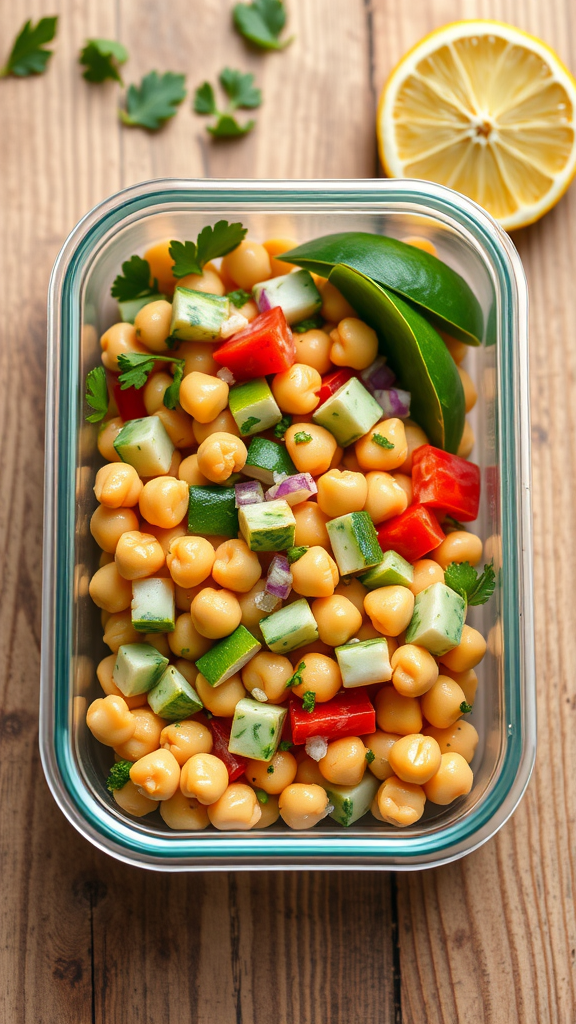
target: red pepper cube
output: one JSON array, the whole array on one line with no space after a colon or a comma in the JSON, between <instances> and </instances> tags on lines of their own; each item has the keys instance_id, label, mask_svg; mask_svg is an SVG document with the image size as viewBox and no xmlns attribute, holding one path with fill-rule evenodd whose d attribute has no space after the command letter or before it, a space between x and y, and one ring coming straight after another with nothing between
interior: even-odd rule
<instances>
[{"instance_id":1,"label":"red pepper cube","mask_svg":"<svg viewBox=\"0 0 576 1024\"><path fill-rule=\"evenodd\" d=\"M383 551L392 549L411 563L423 557L438 546L446 538L434 513L422 504L410 505L403 513L385 522L377 532L378 540Z\"/></svg>"},{"instance_id":2,"label":"red pepper cube","mask_svg":"<svg viewBox=\"0 0 576 1024\"><path fill-rule=\"evenodd\" d=\"M246 758L232 753L228 750L228 746L231 728L232 719L224 720L219 720L213 717L209 722L209 726L212 733L213 741L212 754L222 760L227 769L230 783L234 782L244 774L247 762Z\"/></svg>"},{"instance_id":3,"label":"red pepper cube","mask_svg":"<svg viewBox=\"0 0 576 1024\"><path fill-rule=\"evenodd\" d=\"M368 697L365 689L359 688L352 691L340 691L331 700L317 705L312 712L305 711L301 701L293 697L290 703L290 719L292 730L292 738L295 745L304 744L309 737L322 736L329 740L348 735L361 736L373 733L376 728L375 710Z\"/></svg>"},{"instance_id":4,"label":"red pepper cube","mask_svg":"<svg viewBox=\"0 0 576 1024\"><path fill-rule=\"evenodd\" d=\"M480 471L477 465L465 459L429 445L422 445L413 452L412 471L413 495L414 502L438 509L462 522L475 520L478 515L480 492Z\"/></svg>"},{"instance_id":5,"label":"red pepper cube","mask_svg":"<svg viewBox=\"0 0 576 1024\"><path fill-rule=\"evenodd\" d=\"M114 396L120 417L125 421L147 417L148 414L144 403L142 390L131 387L122 389L120 384L116 383L114 386Z\"/></svg>"},{"instance_id":6,"label":"red pepper cube","mask_svg":"<svg viewBox=\"0 0 576 1024\"><path fill-rule=\"evenodd\" d=\"M252 379L287 370L295 362L296 350L292 334L281 307L274 307L255 318L248 326L234 335L213 352L214 359L220 366L226 366L232 373L237 381Z\"/></svg>"},{"instance_id":7,"label":"red pepper cube","mask_svg":"<svg viewBox=\"0 0 576 1024\"><path fill-rule=\"evenodd\" d=\"M353 377L358 375L348 368L343 368L322 377L321 387L316 393L319 399L318 408L324 403Z\"/></svg>"}]
</instances>

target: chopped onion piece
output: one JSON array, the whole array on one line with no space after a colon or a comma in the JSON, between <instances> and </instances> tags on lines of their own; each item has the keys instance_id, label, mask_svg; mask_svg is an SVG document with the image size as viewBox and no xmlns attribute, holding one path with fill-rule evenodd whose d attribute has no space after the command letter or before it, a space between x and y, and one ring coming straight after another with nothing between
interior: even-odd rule
<instances>
[{"instance_id":1,"label":"chopped onion piece","mask_svg":"<svg viewBox=\"0 0 576 1024\"><path fill-rule=\"evenodd\" d=\"M266 583L265 592L274 596L282 600L286 600L291 592L293 579L288 560L286 556L278 554L274 556L268 570Z\"/></svg>"},{"instance_id":2,"label":"chopped onion piece","mask_svg":"<svg viewBox=\"0 0 576 1024\"><path fill-rule=\"evenodd\" d=\"M294 505L306 500L313 495L317 493L317 486L311 474L307 473L300 473L289 476L285 476L283 480L279 481L275 481L274 485L268 489L265 496L267 500L282 499L286 500L289 505Z\"/></svg>"},{"instance_id":3,"label":"chopped onion piece","mask_svg":"<svg viewBox=\"0 0 576 1024\"><path fill-rule=\"evenodd\" d=\"M261 610L265 612L271 612L275 610L281 602L280 599L264 590L255 595L254 600L255 605Z\"/></svg>"},{"instance_id":4,"label":"chopped onion piece","mask_svg":"<svg viewBox=\"0 0 576 1024\"><path fill-rule=\"evenodd\" d=\"M239 508L246 505L264 502L264 493L262 485L259 481L251 480L235 484L235 507Z\"/></svg>"},{"instance_id":5,"label":"chopped onion piece","mask_svg":"<svg viewBox=\"0 0 576 1024\"><path fill-rule=\"evenodd\" d=\"M311 758L317 762L326 755L328 748L328 742L327 738L320 736L315 736L307 738L305 745L306 752Z\"/></svg>"},{"instance_id":6,"label":"chopped onion piece","mask_svg":"<svg viewBox=\"0 0 576 1024\"><path fill-rule=\"evenodd\" d=\"M373 391L373 395L387 417L407 418L410 413L411 392L406 391L395 387L382 390Z\"/></svg>"},{"instance_id":7,"label":"chopped onion piece","mask_svg":"<svg viewBox=\"0 0 576 1024\"><path fill-rule=\"evenodd\" d=\"M368 367L360 372L360 376L366 387L373 393L376 391L388 389L394 382L396 378L392 370L387 366L386 357L382 356L378 356L376 360Z\"/></svg>"},{"instance_id":8,"label":"chopped onion piece","mask_svg":"<svg viewBox=\"0 0 576 1024\"><path fill-rule=\"evenodd\" d=\"M251 692L252 697L260 702L267 702L268 698L266 694L261 688L255 687Z\"/></svg>"},{"instance_id":9,"label":"chopped onion piece","mask_svg":"<svg viewBox=\"0 0 576 1024\"><path fill-rule=\"evenodd\" d=\"M249 323L248 319L239 312L235 312L227 319L222 324L220 330L220 336L222 339L226 339L247 327Z\"/></svg>"},{"instance_id":10,"label":"chopped onion piece","mask_svg":"<svg viewBox=\"0 0 576 1024\"><path fill-rule=\"evenodd\" d=\"M274 471L273 474L274 485L279 484L288 478L288 474L284 472L280 472Z\"/></svg>"}]
</instances>

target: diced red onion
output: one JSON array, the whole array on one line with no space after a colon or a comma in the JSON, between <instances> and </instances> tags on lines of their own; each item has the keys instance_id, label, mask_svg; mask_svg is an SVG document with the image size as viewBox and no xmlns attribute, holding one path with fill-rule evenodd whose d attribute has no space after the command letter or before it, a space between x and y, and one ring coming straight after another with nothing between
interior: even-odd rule
<instances>
[{"instance_id":1,"label":"diced red onion","mask_svg":"<svg viewBox=\"0 0 576 1024\"><path fill-rule=\"evenodd\" d=\"M286 556L278 554L274 556L268 570L265 589L265 593L270 594L282 600L286 600L291 592L293 579L288 560Z\"/></svg>"},{"instance_id":2,"label":"diced red onion","mask_svg":"<svg viewBox=\"0 0 576 1024\"><path fill-rule=\"evenodd\" d=\"M239 508L246 505L258 503L262 503L265 499L262 485L259 481L251 480L235 484L235 507Z\"/></svg>"},{"instance_id":3,"label":"diced red onion","mask_svg":"<svg viewBox=\"0 0 576 1024\"><path fill-rule=\"evenodd\" d=\"M230 386L234 385L236 381L234 375L228 367L225 366L217 371L216 376Z\"/></svg>"},{"instance_id":4,"label":"diced red onion","mask_svg":"<svg viewBox=\"0 0 576 1024\"><path fill-rule=\"evenodd\" d=\"M411 396L410 392L397 388L387 388L389 389L374 391L373 396L380 406L387 417L407 418L410 414L410 408Z\"/></svg>"},{"instance_id":5,"label":"diced red onion","mask_svg":"<svg viewBox=\"0 0 576 1024\"><path fill-rule=\"evenodd\" d=\"M396 378L392 370L388 367L384 356L379 356L372 364L361 372L360 376L367 389L372 392L388 389L394 382Z\"/></svg>"},{"instance_id":6,"label":"diced red onion","mask_svg":"<svg viewBox=\"0 0 576 1024\"><path fill-rule=\"evenodd\" d=\"M254 603L261 611L268 612L272 612L277 608L280 603L280 599L264 590L257 593L254 598Z\"/></svg>"},{"instance_id":7,"label":"diced red onion","mask_svg":"<svg viewBox=\"0 0 576 1024\"><path fill-rule=\"evenodd\" d=\"M272 308L272 306L264 288L257 297L258 308L261 313L268 311Z\"/></svg>"},{"instance_id":8,"label":"diced red onion","mask_svg":"<svg viewBox=\"0 0 576 1024\"><path fill-rule=\"evenodd\" d=\"M318 761L326 755L328 748L328 742L327 738L320 736L312 736L307 739L305 745L306 752L313 760Z\"/></svg>"},{"instance_id":9,"label":"diced red onion","mask_svg":"<svg viewBox=\"0 0 576 1024\"><path fill-rule=\"evenodd\" d=\"M267 501L278 499L283 499L291 506L306 500L313 495L317 493L317 486L311 474L307 473L300 473L287 477L283 480L276 483L266 491L265 497Z\"/></svg>"}]
</instances>

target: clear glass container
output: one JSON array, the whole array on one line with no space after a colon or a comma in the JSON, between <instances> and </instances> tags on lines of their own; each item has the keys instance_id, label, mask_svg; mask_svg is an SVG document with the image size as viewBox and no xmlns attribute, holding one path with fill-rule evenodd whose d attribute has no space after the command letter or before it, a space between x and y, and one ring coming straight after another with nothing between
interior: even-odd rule
<instances>
[{"instance_id":1,"label":"clear glass container","mask_svg":"<svg viewBox=\"0 0 576 1024\"><path fill-rule=\"evenodd\" d=\"M521 263L509 238L480 206L443 187L420 181L198 181L169 179L140 184L114 195L91 211L73 230L56 260L50 285L47 399L41 720L40 744L45 773L54 797L71 823L96 846L125 862L160 870L204 870L306 868L420 868L450 862L477 848L501 827L519 803L533 767L536 741L530 498L530 444L526 284ZM222 217L243 222L252 237L292 236L302 241L332 232L357 229L396 236L423 235L433 241L442 259L462 273L474 290L485 312L486 336L481 348L470 350L467 364L480 396L471 418L477 441L472 457L481 467L483 483L479 530L488 541L498 577L497 593L487 605L473 610L469 620L488 637L488 652L478 672L481 683L471 719L480 733L472 792L445 809L429 805L425 817L413 827L401 830L379 823L369 814L347 830L329 819L310 831L293 832L281 824L263 831L183 833L166 829L158 813L137 820L122 814L104 786L111 753L95 742L84 724L86 707L101 692L94 669L105 653L99 614L88 596L88 582L98 563L98 552L89 531L95 473L101 461L96 445L96 428L84 422L84 381L87 370L99 362L99 334L117 318L109 287L123 260L165 237L195 238L201 227Z\"/></svg>"}]
</instances>

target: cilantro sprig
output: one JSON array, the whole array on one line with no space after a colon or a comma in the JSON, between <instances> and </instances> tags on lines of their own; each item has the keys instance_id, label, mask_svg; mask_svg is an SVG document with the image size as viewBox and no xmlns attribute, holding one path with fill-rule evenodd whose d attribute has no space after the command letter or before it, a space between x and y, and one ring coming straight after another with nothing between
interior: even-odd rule
<instances>
[{"instance_id":1,"label":"cilantro sprig","mask_svg":"<svg viewBox=\"0 0 576 1024\"><path fill-rule=\"evenodd\" d=\"M14 41L11 51L5 65L0 71L0 77L11 75L26 77L33 74L40 74L44 72L54 51L45 49L45 44L50 42L55 38L58 20L57 16L42 17L34 26L31 19L27 20Z\"/></svg>"},{"instance_id":2,"label":"cilantro sprig","mask_svg":"<svg viewBox=\"0 0 576 1024\"><path fill-rule=\"evenodd\" d=\"M228 103L224 111L218 108L214 90L210 82L206 81L199 86L195 94L193 108L196 113L205 116L216 116L216 124L207 126L207 130L216 138L232 138L244 136L252 130L256 123L253 118L241 125L234 116L234 112L239 109L256 109L262 104L262 91L254 85L254 75L225 67L218 77L220 84L228 99Z\"/></svg>"},{"instance_id":3,"label":"cilantro sprig","mask_svg":"<svg viewBox=\"0 0 576 1024\"><path fill-rule=\"evenodd\" d=\"M201 274L205 265L215 258L226 255L238 246L247 234L247 230L240 222L231 224L224 220L220 220L213 226L205 226L198 236L196 242L171 240L169 253L174 262L172 273L177 278L181 278L191 274Z\"/></svg>"},{"instance_id":4,"label":"cilantro sprig","mask_svg":"<svg viewBox=\"0 0 576 1024\"><path fill-rule=\"evenodd\" d=\"M303 696L302 705L302 709L307 712L311 713L315 710L316 694L314 691L306 691Z\"/></svg>"},{"instance_id":5,"label":"cilantro sprig","mask_svg":"<svg viewBox=\"0 0 576 1024\"><path fill-rule=\"evenodd\" d=\"M293 743L292 742L287 740L284 740L280 742L278 750L282 751L288 751L293 747Z\"/></svg>"},{"instance_id":6,"label":"cilantro sprig","mask_svg":"<svg viewBox=\"0 0 576 1024\"><path fill-rule=\"evenodd\" d=\"M155 354L135 353L127 353L118 355L118 365L122 372L118 378L122 391L133 386L137 391L144 386L157 361L164 361L174 364L174 373L172 382L166 390L163 399L165 407L169 409L175 409L178 402L180 386L183 378L185 361L171 356L160 356Z\"/></svg>"},{"instance_id":7,"label":"cilantro sprig","mask_svg":"<svg viewBox=\"0 0 576 1024\"><path fill-rule=\"evenodd\" d=\"M472 705L465 700L459 705L459 709L462 714L468 714L472 712Z\"/></svg>"},{"instance_id":8,"label":"cilantro sprig","mask_svg":"<svg viewBox=\"0 0 576 1024\"><path fill-rule=\"evenodd\" d=\"M458 563L452 562L447 567L444 574L445 584L461 596L464 600L466 605L475 606L485 604L495 591L495 575L493 563L485 564L484 570L480 575L468 562Z\"/></svg>"},{"instance_id":9,"label":"cilantro sprig","mask_svg":"<svg viewBox=\"0 0 576 1024\"><path fill-rule=\"evenodd\" d=\"M276 438L280 439L284 438L285 433L292 422L292 417L288 414L283 415L281 420L274 428L274 434Z\"/></svg>"},{"instance_id":10,"label":"cilantro sprig","mask_svg":"<svg viewBox=\"0 0 576 1024\"><path fill-rule=\"evenodd\" d=\"M150 284L151 273L148 261L134 254L130 259L122 263L122 274L117 276L112 285L111 296L121 302L153 295L158 292L158 283L156 279Z\"/></svg>"},{"instance_id":11,"label":"cilantro sprig","mask_svg":"<svg viewBox=\"0 0 576 1024\"><path fill-rule=\"evenodd\" d=\"M312 435L305 431L297 431L294 436L294 443L297 445L310 443L312 440Z\"/></svg>"},{"instance_id":12,"label":"cilantro sprig","mask_svg":"<svg viewBox=\"0 0 576 1024\"><path fill-rule=\"evenodd\" d=\"M285 685L285 688L291 688L299 685L303 682L302 675L303 671L305 668L305 662L301 662L292 676L288 680Z\"/></svg>"},{"instance_id":13,"label":"cilantro sprig","mask_svg":"<svg viewBox=\"0 0 576 1024\"><path fill-rule=\"evenodd\" d=\"M315 316L305 319L291 326L291 331L298 333L304 333L310 330L319 328L322 326L323 320L320 315L315 315Z\"/></svg>"},{"instance_id":14,"label":"cilantro sprig","mask_svg":"<svg viewBox=\"0 0 576 1024\"><path fill-rule=\"evenodd\" d=\"M126 62L128 58L128 51L122 44L114 40L95 38L87 41L79 56L79 63L86 68L83 73L84 80L94 83L101 83L109 79L123 84L119 70L119 66Z\"/></svg>"},{"instance_id":15,"label":"cilantro sprig","mask_svg":"<svg viewBox=\"0 0 576 1024\"><path fill-rule=\"evenodd\" d=\"M367 749L365 756L366 761L369 765L373 763L375 759L375 755L374 753L371 749Z\"/></svg>"},{"instance_id":16,"label":"cilantro sprig","mask_svg":"<svg viewBox=\"0 0 576 1024\"><path fill-rule=\"evenodd\" d=\"M252 299L251 293L250 293L240 289L227 293L227 297L232 304L239 309Z\"/></svg>"},{"instance_id":17,"label":"cilantro sprig","mask_svg":"<svg viewBox=\"0 0 576 1024\"><path fill-rule=\"evenodd\" d=\"M288 46L294 40L293 36L287 39L279 39L286 22L286 10L282 0L253 0L253 3L237 3L233 10L233 20L235 28L246 40L263 49L272 50L279 50Z\"/></svg>"},{"instance_id":18,"label":"cilantro sprig","mask_svg":"<svg viewBox=\"0 0 576 1024\"><path fill-rule=\"evenodd\" d=\"M112 765L109 772L106 783L106 787L110 793L123 788L130 779L130 771L133 763L127 760L120 760Z\"/></svg>"},{"instance_id":19,"label":"cilantro sprig","mask_svg":"<svg viewBox=\"0 0 576 1024\"><path fill-rule=\"evenodd\" d=\"M372 441L379 446L387 450L392 450L396 446L388 440L385 436L377 432L372 434Z\"/></svg>"},{"instance_id":20,"label":"cilantro sprig","mask_svg":"<svg viewBox=\"0 0 576 1024\"><path fill-rule=\"evenodd\" d=\"M159 75L155 70L142 78L140 85L130 85L126 94L126 108L119 111L120 120L126 125L146 128L151 131L159 130L166 121L174 116L180 103L186 98L185 75L169 72Z\"/></svg>"},{"instance_id":21,"label":"cilantro sprig","mask_svg":"<svg viewBox=\"0 0 576 1024\"><path fill-rule=\"evenodd\" d=\"M105 367L99 366L89 371L87 375L85 384L86 388L85 400L88 405L94 412L86 416L86 420L91 423L96 423L102 421L108 410L109 400Z\"/></svg>"}]
</instances>

